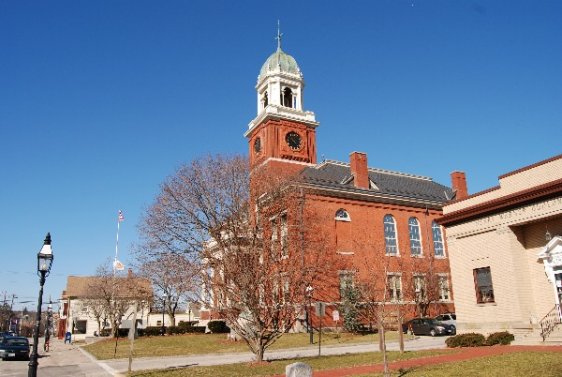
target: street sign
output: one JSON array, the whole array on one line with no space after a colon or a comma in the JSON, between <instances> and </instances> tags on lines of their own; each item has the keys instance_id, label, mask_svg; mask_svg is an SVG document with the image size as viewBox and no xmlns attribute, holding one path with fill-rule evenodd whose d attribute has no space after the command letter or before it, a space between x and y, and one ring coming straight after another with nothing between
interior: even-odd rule
<instances>
[{"instance_id":1,"label":"street sign","mask_svg":"<svg viewBox=\"0 0 562 377\"><path fill-rule=\"evenodd\" d=\"M338 322L340 319L340 314L338 310L334 310L332 313L333 320L334 322Z\"/></svg>"}]
</instances>

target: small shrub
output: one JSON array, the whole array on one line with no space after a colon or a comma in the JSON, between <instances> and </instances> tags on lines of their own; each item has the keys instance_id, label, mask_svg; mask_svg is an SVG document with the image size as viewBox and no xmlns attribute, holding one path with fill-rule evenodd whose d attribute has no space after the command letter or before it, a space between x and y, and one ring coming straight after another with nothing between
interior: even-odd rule
<instances>
[{"instance_id":1,"label":"small shrub","mask_svg":"<svg viewBox=\"0 0 562 377\"><path fill-rule=\"evenodd\" d=\"M186 333L205 333L206 329L206 327L204 326L192 326L187 328L186 329Z\"/></svg>"},{"instance_id":2,"label":"small shrub","mask_svg":"<svg viewBox=\"0 0 562 377\"><path fill-rule=\"evenodd\" d=\"M139 329L139 336L158 336L160 335L161 327L159 326L150 326L152 327L147 327L143 329Z\"/></svg>"},{"instance_id":3,"label":"small shrub","mask_svg":"<svg viewBox=\"0 0 562 377\"><path fill-rule=\"evenodd\" d=\"M473 333L469 333L465 334L462 334L451 337L446 340L446 346L450 348L461 347L477 347L486 345L486 339L483 334Z\"/></svg>"},{"instance_id":4,"label":"small shrub","mask_svg":"<svg viewBox=\"0 0 562 377\"><path fill-rule=\"evenodd\" d=\"M178 327L185 328L183 329L195 326L198 322L199 321L181 321L178 323Z\"/></svg>"},{"instance_id":5,"label":"small shrub","mask_svg":"<svg viewBox=\"0 0 562 377\"><path fill-rule=\"evenodd\" d=\"M226 333L230 332L230 328L227 326L225 321L210 321L207 326L211 332L212 333Z\"/></svg>"},{"instance_id":6,"label":"small shrub","mask_svg":"<svg viewBox=\"0 0 562 377\"><path fill-rule=\"evenodd\" d=\"M514 335L506 331L502 332L499 332L493 333L489 335L486 341L486 344L491 346L492 345L500 344L503 345L509 345L515 339Z\"/></svg>"}]
</instances>

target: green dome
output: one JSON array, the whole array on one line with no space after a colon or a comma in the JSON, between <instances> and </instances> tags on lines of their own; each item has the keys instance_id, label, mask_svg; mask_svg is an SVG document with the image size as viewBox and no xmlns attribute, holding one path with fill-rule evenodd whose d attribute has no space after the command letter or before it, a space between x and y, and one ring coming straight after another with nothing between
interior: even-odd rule
<instances>
[{"instance_id":1,"label":"green dome","mask_svg":"<svg viewBox=\"0 0 562 377\"><path fill-rule=\"evenodd\" d=\"M263 77L270 72L278 71L278 68L282 72L298 75L302 75L295 59L278 48L276 52L269 56L269 57L263 65L260 71L259 78Z\"/></svg>"}]
</instances>

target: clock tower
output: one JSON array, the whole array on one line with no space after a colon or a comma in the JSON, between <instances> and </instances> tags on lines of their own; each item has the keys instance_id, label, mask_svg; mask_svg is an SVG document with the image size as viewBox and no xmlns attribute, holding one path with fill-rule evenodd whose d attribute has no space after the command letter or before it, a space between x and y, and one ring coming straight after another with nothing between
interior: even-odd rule
<instances>
[{"instance_id":1,"label":"clock tower","mask_svg":"<svg viewBox=\"0 0 562 377\"><path fill-rule=\"evenodd\" d=\"M303 76L294 58L284 52L281 48L281 35L278 30L277 40L278 44L277 49L266 61L261 68L257 81L257 116L250 122L248 130L244 135L248 138L251 169L262 164L273 164L293 170L301 169L303 165L316 164L316 148L315 129L319 124L316 120L313 112L303 110L303 95L304 83Z\"/></svg>"}]
</instances>

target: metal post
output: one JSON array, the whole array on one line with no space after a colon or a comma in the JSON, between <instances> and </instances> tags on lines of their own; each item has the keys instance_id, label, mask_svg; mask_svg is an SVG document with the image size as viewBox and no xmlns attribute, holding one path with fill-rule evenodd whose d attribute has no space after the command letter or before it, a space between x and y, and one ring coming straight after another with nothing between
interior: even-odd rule
<instances>
[{"instance_id":1,"label":"metal post","mask_svg":"<svg viewBox=\"0 0 562 377\"><path fill-rule=\"evenodd\" d=\"M165 297L166 299L165 295L163 298L162 315L162 320L161 335L164 336L165 334Z\"/></svg>"},{"instance_id":2,"label":"metal post","mask_svg":"<svg viewBox=\"0 0 562 377\"><path fill-rule=\"evenodd\" d=\"M45 281L45 271L41 271L40 280L40 289L39 293L37 310L35 327L33 337L33 350L30 359L28 371L28 377L37 377L38 355L38 341L40 328L41 316L42 297L43 293L43 288Z\"/></svg>"},{"instance_id":3,"label":"metal post","mask_svg":"<svg viewBox=\"0 0 562 377\"><path fill-rule=\"evenodd\" d=\"M310 312L311 308L311 296L309 296L308 315L309 336L309 340L310 344L313 344L314 342L313 329L312 321L312 317Z\"/></svg>"}]
</instances>

